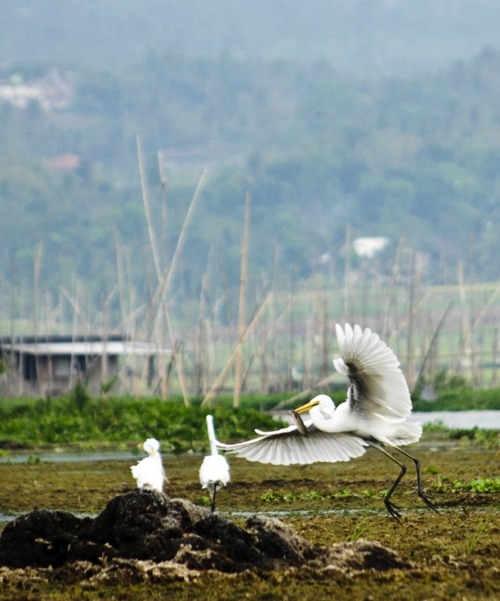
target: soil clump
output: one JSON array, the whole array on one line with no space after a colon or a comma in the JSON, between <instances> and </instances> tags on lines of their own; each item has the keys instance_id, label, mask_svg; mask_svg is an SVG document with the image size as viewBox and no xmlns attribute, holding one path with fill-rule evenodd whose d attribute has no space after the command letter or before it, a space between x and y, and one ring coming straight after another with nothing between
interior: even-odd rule
<instances>
[{"instance_id":1,"label":"soil clump","mask_svg":"<svg viewBox=\"0 0 500 601\"><path fill-rule=\"evenodd\" d=\"M138 489L112 499L101 514L94 518L80 518L68 512L35 509L9 523L0 535L0 565L10 569L75 567L78 571L85 565L95 578L96 567L131 570L133 566L143 574L158 574L158 567L174 569L178 572L197 573L208 570L230 574L250 570L273 571L299 567L347 571L371 569L380 571L409 568L410 564L400 559L395 552L374 541L358 540L354 542L338 543L327 547L313 543L300 536L290 527L275 518L255 516L249 518L243 527L185 499L170 499L164 494L150 489Z\"/></svg>"}]
</instances>

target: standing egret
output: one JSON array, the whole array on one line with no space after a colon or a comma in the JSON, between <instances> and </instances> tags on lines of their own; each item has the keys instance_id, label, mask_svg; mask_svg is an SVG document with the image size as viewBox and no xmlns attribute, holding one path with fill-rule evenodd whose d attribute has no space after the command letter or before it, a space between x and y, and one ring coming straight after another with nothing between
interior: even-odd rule
<instances>
[{"instance_id":1,"label":"standing egret","mask_svg":"<svg viewBox=\"0 0 500 601\"><path fill-rule=\"evenodd\" d=\"M219 448L234 452L238 455L252 461L282 465L311 463L319 461L328 462L345 461L363 454L368 446L373 446L399 465L401 471L385 497L384 503L391 516L400 519L400 512L389 499L406 471L406 466L380 445L385 445L398 451L413 461L416 467L418 495L428 507L436 511L436 507L423 493L421 482L419 461L399 446L419 441L422 431L421 424L406 422L412 408L409 390L395 353L368 328L362 330L358 324L353 328L347 323L344 328L337 324L336 331L341 357L333 360L333 364L337 371L347 376L349 380L346 402L341 403L337 409L329 396L322 394L292 412L296 424L273 432L266 433L257 430L259 438L235 444L218 443ZM309 412L310 423L302 423L301 414Z\"/></svg>"},{"instance_id":2,"label":"standing egret","mask_svg":"<svg viewBox=\"0 0 500 601\"><path fill-rule=\"evenodd\" d=\"M159 441L153 438L149 438L144 442L143 447L149 456L139 461L136 466L131 466L132 475L136 479L138 488L142 488L146 487L155 489L161 493L163 490L163 483L166 478L160 453L159 454L160 445Z\"/></svg>"},{"instance_id":3,"label":"standing egret","mask_svg":"<svg viewBox=\"0 0 500 601\"><path fill-rule=\"evenodd\" d=\"M226 485L230 479L230 469L226 458L218 453L212 415L207 415L206 420L211 454L205 457L200 468L199 474L202 487L207 489L211 498L211 507L212 513L215 509L215 498L217 489Z\"/></svg>"}]
</instances>

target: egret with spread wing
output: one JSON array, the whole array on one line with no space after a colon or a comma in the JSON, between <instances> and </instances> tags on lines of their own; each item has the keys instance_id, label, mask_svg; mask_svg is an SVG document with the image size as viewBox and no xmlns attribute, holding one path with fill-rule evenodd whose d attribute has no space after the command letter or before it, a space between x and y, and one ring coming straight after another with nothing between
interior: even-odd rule
<instances>
[{"instance_id":1,"label":"egret with spread wing","mask_svg":"<svg viewBox=\"0 0 500 601\"><path fill-rule=\"evenodd\" d=\"M207 489L211 498L211 507L212 513L215 509L215 498L217 489L225 486L230 481L230 469L226 458L218 453L212 415L207 415L206 420L211 454L205 457L200 468L199 476L202 487Z\"/></svg>"},{"instance_id":2,"label":"egret with spread wing","mask_svg":"<svg viewBox=\"0 0 500 601\"><path fill-rule=\"evenodd\" d=\"M346 402L340 404L337 410L329 395L319 395L292 413L296 421L295 425L272 432L266 433L257 431L259 438L231 445L218 443L219 447L251 460L282 465L301 463L346 461L362 455L368 446L373 446L399 465L401 471L384 499L386 508L393 517L400 518L397 507L389 499L406 471L406 466L386 450L382 444L395 449L412 460L416 465L418 494L427 506L437 511L435 507L423 493L421 482L419 461L399 446L419 441L422 431L421 424L406 421L411 412L411 399L407 384L394 352L374 333L368 328L363 330L357 325L353 328L347 323L344 328L337 324L336 330L341 356L333 361L335 369L349 378L349 384ZM311 421L307 424L302 422L300 416L308 411Z\"/></svg>"},{"instance_id":3,"label":"egret with spread wing","mask_svg":"<svg viewBox=\"0 0 500 601\"><path fill-rule=\"evenodd\" d=\"M136 479L138 488L152 488L162 492L164 480L166 479L161 456L159 452L160 444L158 440L151 438L145 441L143 445L144 450L148 453L148 456L140 461L135 466L131 466L132 475Z\"/></svg>"}]
</instances>

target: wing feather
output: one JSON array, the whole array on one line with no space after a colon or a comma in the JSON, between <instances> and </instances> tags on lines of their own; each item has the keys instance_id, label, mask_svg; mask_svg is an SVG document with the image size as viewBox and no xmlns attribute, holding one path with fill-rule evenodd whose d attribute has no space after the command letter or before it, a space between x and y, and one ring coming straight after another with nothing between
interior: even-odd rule
<instances>
[{"instance_id":1,"label":"wing feather","mask_svg":"<svg viewBox=\"0 0 500 601\"><path fill-rule=\"evenodd\" d=\"M254 439L233 444L228 444L217 441L217 447L222 450L233 453L248 460L277 465L306 464L318 462L332 462L345 461L363 455L369 444L359 437L349 433L329 433L321 431L311 425L307 426L307 436L303 436L298 430L296 426L292 426L272 432L263 433Z\"/></svg>"},{"instance_id":2,"label":"wing feather","mask_svg":"<svg viewBox=\"0 0 500 601\"><path fill-rule=\"evenodd\" d=\"M353 329L348 323L343 327L336 323L336 332L342 358L335 359L333 363L336 370L348 377L350 382L349 403L352 411L366 417L377 415L389 420L400 421L406 418L411 412L412 405L408 386L396 355L379 337L368 328L362 330L360 326L356 324Z\"/></svg>"}]
</instances>

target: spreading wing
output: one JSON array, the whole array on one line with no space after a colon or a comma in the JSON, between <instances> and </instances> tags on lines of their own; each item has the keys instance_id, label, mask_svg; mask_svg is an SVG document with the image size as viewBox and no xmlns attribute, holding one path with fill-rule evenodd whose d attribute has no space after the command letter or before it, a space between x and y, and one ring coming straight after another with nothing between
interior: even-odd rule
<instances>
[{"instance_id":1,"label":"spreading wing","mask_svg":"<svg viewBox=\"0 0 500 601\"><path fill-rule=\"evenodd\" d=\"M338 462L361 456L365 451L368 444L363 439L348 433L326 433L317 429L310 423L307 427L307 435L302 435L295 424L272 432L262 432L257 430L259 436L255 439L233 444L227 444L217 441L218 448L233 453L248 460L277 465L306 464L318 462Z\"/></svg>"},{"instance_id":2,"label":"spreading wing","mask_svg":"<svg viewBox=\"0 0 500 601\"><path fill-rule=\"evenodd\" d=\"M352 411L366 417L377 416L396 421L404 420L411 412L412 407L410 394L406 380L401 370L399 362L395 354L379 337L368 328L363 330L356 324L353 329L348 323L344 328L337 324L336 329L337 337L342 357L332 361L336 370L348 377L350 382L348 398Z\"/></svg>"}]
</instances>

